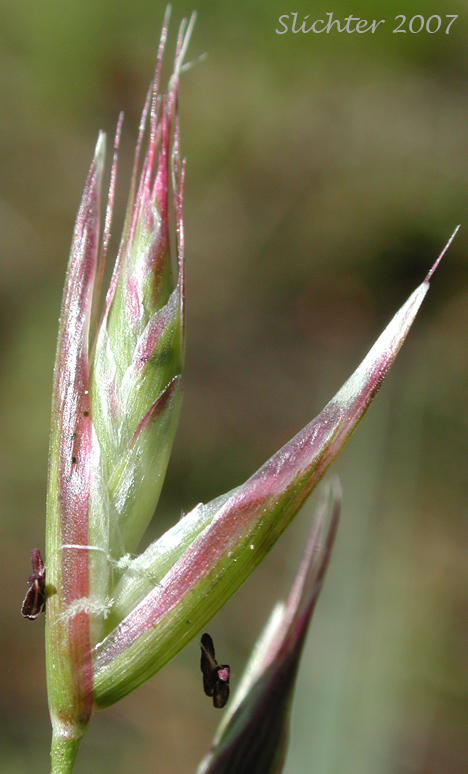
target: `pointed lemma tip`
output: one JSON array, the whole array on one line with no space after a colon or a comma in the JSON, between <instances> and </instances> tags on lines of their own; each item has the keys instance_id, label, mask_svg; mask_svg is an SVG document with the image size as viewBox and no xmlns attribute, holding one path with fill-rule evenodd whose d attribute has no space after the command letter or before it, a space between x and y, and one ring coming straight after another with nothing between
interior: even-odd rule
<instances>
[{"instance_id":1,"label":"pointed lemma tip","mask_svg":"<svg viewBox=\"0 0 468 774\"><path fill-rule=\"evenodd\" d=\"M424 283L428 284L443 257L447 251L456 235L460 227L458 224L443 250L437 259L425 278Z\"/></svg>"},{"instance_id":2,"label":"pointed lemma tip","mask_svg":"<svg viewBox=\"0 0 468 774\"><path fill-rule=\"evenodd\" d=\"M121 135L124 118L124 111L120 111L117 124L114 146L119 144L120 139Z\"/></svg>"},{"instance_id":3,"label":"pointed lemma tip","mask_svg":"<svg viewBox=\"0 0 468 774\"><path fill-rule=\"evenodd\" d=\"M94 159L99 168L103 168L105 156L106 146L106 134L102 131L100 131L98 137L96 145Z\"/></svg>"}]
</instances>

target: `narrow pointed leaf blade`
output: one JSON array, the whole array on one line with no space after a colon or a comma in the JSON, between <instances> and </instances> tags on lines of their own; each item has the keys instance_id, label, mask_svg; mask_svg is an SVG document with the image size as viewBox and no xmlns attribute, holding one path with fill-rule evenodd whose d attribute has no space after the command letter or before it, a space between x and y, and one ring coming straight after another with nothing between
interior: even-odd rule
<instances>
[{"instance_id":1,"label":"narrow pointed leaf blade","mask_svg":"<svg viewBox=\"0 0 468 774\"><path fill-rule=\"evenodd\" d=\"M266 555L344 446L376 394L391 366L408 332L429 287L427 279L414 292L397 313L356 371L319 415L245 483L225 499L211 522L198 536L161 581L94 650L95 668L95 701L100 705L110 704L128 693L156 672L176 654L225 603Z\"/></svg>"},{"instance_id":2,"label":"narrow pointed leaf blade","mask_svg":"<svg viewBox=\"0 0 468 774\"><path fill-rule=\"evenodd\" d=\"M329 561L338 524L340 509L340 487L335 483L330 521L327 525L327 502L323 497L314 521L299 569L287 603L276 606L269 621L256 645L243 677L215 737L211 751L201 763L197 774L235 774L241 770L254 771L258 774L278 774L282 771L287 752L292 701L300 658L313 611L315 607Z\"/></svg>"}]
</instances>

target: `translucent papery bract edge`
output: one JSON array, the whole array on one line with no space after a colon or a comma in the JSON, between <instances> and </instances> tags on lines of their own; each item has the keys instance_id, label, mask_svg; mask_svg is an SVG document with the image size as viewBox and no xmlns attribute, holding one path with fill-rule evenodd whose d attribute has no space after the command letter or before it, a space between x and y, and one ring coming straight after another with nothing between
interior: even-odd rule
<instances>
[{"instance_id":1,"label":"translucent papery bract edge","mask_svg":"<svg viewBox=\"0 0 468 774\"><path fill-rule=\"evenodd\" d=\"M107 511L101 511L99 500L106 495L99 485L99 476L91 483L95 470L99 472L100 452L91 423L89 393L88 339L99 239L99 214L100 192L105 149L105 137L101 133L86 183L75 227L62 305L56 358L49 459L46 537L46 645L49 704L54 732L53 755L61 749L61 740L78 736L84 732L92 710L92 665L89 652L99 633L92 623L88 604L82 602L96 594L101 604L107 580L100 575L95 586L88 548L91 530L97 550L107 556Z\"/></svg>"},{"instance_id":2,"label":"translucent papery bract edge","mask_svg":"<svg viewBox=\"0 0 468 774\"><path fill-rule=\"evenodd\" d=\"M207 504L200 504L164 534L161 538L154 542L141 554L130 562L115 587L113 595L114 600L110 614L105 624L106 634L113 630L142 600L164 577L174 565L186 552L194 541L212 522L224 503L232 496L233 492L229 492Z\"/></svg>"},{"instance_id":3,"label":"translucent papery bract edge","mask_svg":"<svg viewBox=\"0 0 468 774\"><path fill-rule=\"evenodd\" d=\"M356 371L320 414L243 485L226 497L208 525L201 532L189 521L188 526L195 536L193 542L161 580L109 635L93 651L95 673L94 698L98 707L111 704L134 689L156 672L175 655L226 602L269 551L347 441L377 392L405 338L429 286L427 279L400 309ZM157 566L148 570L158 572Z\"/></svg>"},{"instance_id":4,"label":"translucent papery bract edge","mask_svg":"<svg viewBox=\"0 0 468 774\"><path fill-rule=\"evenodd\" d=\"M323 497L314 520L294 585L286 605L280 604L275 607L269 621L256 645L237 690L223 718L209 753L200 765L197 774L236 774L240 771L254 771L258 774L278 774L282 771L288 744L290 713L298 666L307 631L329 561L338 524L340 508L340 489L335 482L330 523L326 527L327 503Z\"/></svg>"},{"instance_id":5,"label":"translucent papery bract edge","mask_svg":"<svg viewBox=\"0 0 468 774\"><path fill-rule=\"evenodd\" d=\"M127 448L120 458L109 483L109 487L117 519L118 533L115 540L120 540L126 552L132 551L136 548L154 513L163 484L180 413L182 398L181 377L177 376L169 384L141 422Z\"/></svg>"}]
</instances>

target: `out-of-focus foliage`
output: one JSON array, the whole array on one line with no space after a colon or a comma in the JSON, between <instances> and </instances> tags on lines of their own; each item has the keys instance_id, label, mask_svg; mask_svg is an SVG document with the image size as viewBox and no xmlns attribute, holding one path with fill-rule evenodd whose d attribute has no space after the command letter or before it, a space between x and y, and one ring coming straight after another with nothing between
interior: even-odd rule
<instances>
[{"instance_id":1,"label":"out-of-focus foliage","mask_svg":"<svg viewBox=\"0 0 468 774\"><path fill-rule=\"evenodd\" d=\"M392 314L423 277L457 223L463 227L433 281L427 301L388 382L337 467L343 486L343 519L330 571L301 669L287 774L301 774L313 759L315 774L455 774L468 768L468 684L466 661L468 609L466 456L468 444L467 258L468 254L468 65L466 8L462 3L427 0L422 11L413 4L406 14L460 14L449 34L392 34L393 18L404 11L395 1L376 11L374 3L299 3L298 17L322 18L324 12L387 20L374 35L276 35L279 14L292 12L282 3L264 1L217 3L197 2L198 16L190 54L193 59L207 50L209 57L184 75L181 86L182 153L188 157L185 204L187 249L187 365L181 426L153 534L159 534L185 510L239 484L315 414L348 376ZM98 129L113 133L120 108L126 111L117 197L119 233L139 113L152 72L164 7L147 0L11 0L0 7L0 343L0 489L3 608L1 634L0 773L46 772L49 740L41 622L27 623L18 616L29 573L29 549L43 546L48 427L57 317L74 219ZM84 745L76 771L146 771L182 774L193 771L208 745L217 719L200 686L198 644L194 643L140 692L99 718ZM233 685L275 599L285 594L298 560L311 512L307 506L290 533L211 626L213 637L233 672ZM172 39L181 18L194 7L185 1L173 7Z\"/></svg>"}]
</instances>

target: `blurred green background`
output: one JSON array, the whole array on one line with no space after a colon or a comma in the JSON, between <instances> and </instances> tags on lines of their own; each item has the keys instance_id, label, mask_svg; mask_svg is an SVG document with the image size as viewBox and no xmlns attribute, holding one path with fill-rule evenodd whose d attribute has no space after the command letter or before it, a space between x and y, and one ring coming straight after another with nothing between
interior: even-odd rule
<instances>
[{"instance_id":1,"label":"blurred green background","mask_svg":"<svg viewBox=\"0 0 468 774\"><path fill-rule=\"evenodd\" d=\"M468 770L468 540L467 528L468 377L468 63L466 2L405 2L405 15L459 14L449 33L393 34L402 3L297 2L298 19L353 16L387 20L374 34L275 34L279 16L292 10L277 0L214 2L174 2L168 49L171 58L178 22L195 8L199 14L188 57L209 56L183 76L180 107L183 154L188 158L185 196L188 344L184 410L164 493L152 531L153 538L191 507L239 484L317 413L352 371L397 308L422 279L457 224L463 227L433 280L431 291L384 388L335 468L344 488L342 522L332 563L307 644L298 684L292 743L285 774L459 774ZM48 772L49 723L46 700L42 619L33 624L19 617L33 545L43 549L49 410L58 313L74 219L99 128L113 135L119 110L125 111L113 249L117 244L139 117L153 69L165 4L143 0L4 0L0 7L0 369L0 474L2 626L0 632L0 774ZM207 749L219 716L202 692L198 644L194 641L177 659L138 692L96 718L80 752L76 772L190 774ZM251 648L276 599L287 594L314 510L308 504L267 560L209 627L221 662L230 662L235 686Z\"/></svg>"}]
</instances>

